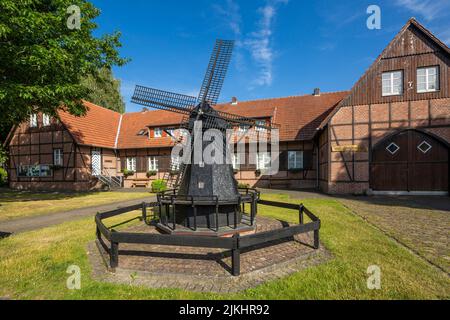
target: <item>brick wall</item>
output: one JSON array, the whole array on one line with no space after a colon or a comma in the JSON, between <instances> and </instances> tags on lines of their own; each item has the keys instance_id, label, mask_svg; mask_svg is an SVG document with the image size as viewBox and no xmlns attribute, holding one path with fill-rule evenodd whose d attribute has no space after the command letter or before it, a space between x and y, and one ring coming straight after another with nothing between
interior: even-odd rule
<instances>
[{"instance_id":1,"label":"brick wall","mask_svg":"<svg viewBox=\"0 0 450 320\"><path fill-rule=\"evenodd\" d=\"M361 194L367 192L370 187L370 153L374 145L383 140L389 135L406 129L415 129L430 133L450 144L450 99L436 99L434 100L427 100L354 106L342 107L332 118L325 134L329 135L330 143L326 144L330 159L329 168L324 166L324 170L328 170L328 182L321 181L321 189L330 193L350 193ZM333 152L332 147L358 145L362 151L356 152Z\"/></svg>"}]
</instances>

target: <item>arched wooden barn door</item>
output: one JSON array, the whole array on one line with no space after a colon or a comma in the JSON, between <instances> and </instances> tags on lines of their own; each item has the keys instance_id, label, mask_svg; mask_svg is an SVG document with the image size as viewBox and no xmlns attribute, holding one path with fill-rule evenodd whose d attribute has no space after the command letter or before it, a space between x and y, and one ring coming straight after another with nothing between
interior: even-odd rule
<instances>
[{"instance_id":1,"label":"arched wooden barn door","mask_svg":"<svg viewBox=\"0 0 450 320\"><path fill-rule=\"evenodd\" d=\"M447 146L433 137L422 132L414 130L407 130L391 136L387 138L375 146L372 153L371 172L371 188L375 191L449 191L449 150Z\"/></svg>"}]
</instances>

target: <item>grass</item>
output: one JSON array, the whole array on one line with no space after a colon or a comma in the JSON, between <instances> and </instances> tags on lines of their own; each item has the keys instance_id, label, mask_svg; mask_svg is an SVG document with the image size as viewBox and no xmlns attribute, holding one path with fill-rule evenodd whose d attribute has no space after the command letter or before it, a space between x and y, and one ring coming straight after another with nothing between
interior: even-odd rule
<instances>
[{"instance_id":1,"label":"grass","mask_svg":"<svg viewBox=\"0 0 450 320\"><path fill-rule=\"evenodd\" d=\"M431 266L349 211L336 200L313 199L304 201L305 205L322 219L321 240L335 257L325 264L307 269L280 280L273 281L241 293L227 295L203 293L194 293L181 290L165 289L154 289L132 286L103 283L93 280L90 275L90 267L86 253L86 244L94 239L95 228L91 218L67 223L42 230L17 235L0 241L0 296L16 299L448 299L450 295L450 283L447 275ZM67 267L73 264L78 265L82 271L82 289L77 291L66 290ZM367 290L367 268L372 265L378 265L382 271L382 290ZM298 219L297 213L261 206L259 214L294 222ZM299 202L284 195L266 195L265 199ZM131 213L121 217L111 219L107 223L114 224L139 214Z\"/></svg>"},{"instance_id":2,"label":"grass","mask_svg":"<svg viewBox=\"0 0 450 320\"><path fill-rule=\"evenodd\" d=\"M150 195L149 192L130 193L120 192L101 192L79 193L38 193L14 191L9 189L0 189L0 222L15 219L43 215L51 213L66 211L117 202L143 198Z\"/></svg>"}]
</instances>

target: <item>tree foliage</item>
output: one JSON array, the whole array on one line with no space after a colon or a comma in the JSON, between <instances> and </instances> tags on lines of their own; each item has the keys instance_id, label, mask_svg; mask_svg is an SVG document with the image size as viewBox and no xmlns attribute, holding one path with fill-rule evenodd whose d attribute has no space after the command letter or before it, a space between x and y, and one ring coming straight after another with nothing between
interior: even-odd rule
<instances>
[{"instance_id":1,"label":"tree foliage","mask_svg":"<svg viewBox=\"0 0 450 320\"><path fill-rule=\"evenodd\" d=\"M55 116L57 109L62 108L76 115L84 115L85 109L81 103L81 99L87 98L91 92L90 88L83 84L83 79L97 74L98 70L116 65L122 66L128 61L120 57L117 49L121 46L119 32L95 38L93 33L97 26L93 20L101 13L87 0L0 0L0 107L2 127L6 123L19 123L26 119L31 113L42 112ZM81 28L72 30L67 26L72 14L67 9L73 5L79 6L81 14Z\"/></svg>"},{"instance_id":2,"label":"tree foliage","mask_svg":"<svg viewBox=\"0 0 450 320\"><path fill-rule=\"evenodd\" d=\"M121 113L125 113L125 104L121 95L120 90L120 80L115 79L112 73L111 69L106 67L99 70L97 74L88 76L82 80L82 84L89 89L89 93L86 97L87 100L101 106Z\"/></svg>"}]
</instances>

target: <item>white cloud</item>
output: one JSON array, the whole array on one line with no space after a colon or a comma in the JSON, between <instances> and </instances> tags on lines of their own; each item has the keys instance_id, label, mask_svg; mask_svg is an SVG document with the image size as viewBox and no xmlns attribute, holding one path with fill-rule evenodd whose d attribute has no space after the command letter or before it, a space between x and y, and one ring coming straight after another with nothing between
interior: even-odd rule
<instances>
[{"instance_id":1,"label":"white cloud","mask_svg":"<svg viewBox=\"0 0 450 320\"><path fill-rule=\"evenodd\" d=\"M260 69L258 76L254 81L253 85L258 86L270 86L273 81L273 62L275 54L272 44L273 24L275 18L280 4L287 4L289 0L266 0L265 6L258 9L258 13L260 14L260 19L257 25L258 26L258 30L250 34L248 39L243 42L245 46L249 49L252 57Z\"/></svg>"},{"instance_id":2,"label":"white cloud","mask_svg":"<svg viewBox=\"0 0 450 320\"><path fill-rule=\"evenodd\" d=\"M450 2L447 0L395 0L396 5L400 6L407 9L411 11L415 14L417 14L421 16L428 21L431 21L443 15L448 14L448 10L450 9Z\"/></svg>"},{"instance_id":3,"label":"white cloud","mask_svg":"<svg viewBox=\"0 0 450 320\"><path fill-rule=\"evenodd\" d=\"M232 0L227 0L224 6L216 4L213 5L213 8L227 26L227 27L231 29L235 36L241 36L241 31L242 17L240 12L240 8L238 4Z\"/></svg>"}]
</instances>

